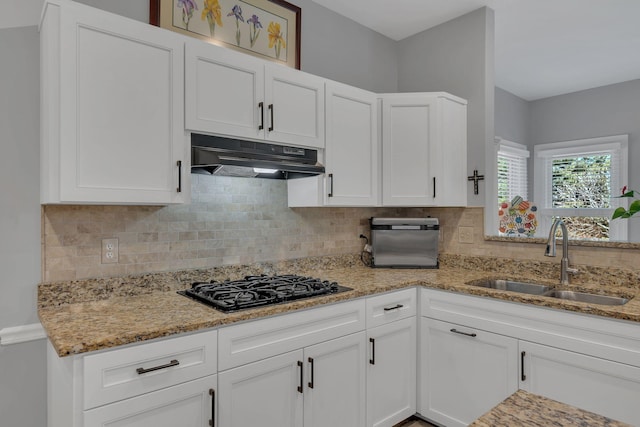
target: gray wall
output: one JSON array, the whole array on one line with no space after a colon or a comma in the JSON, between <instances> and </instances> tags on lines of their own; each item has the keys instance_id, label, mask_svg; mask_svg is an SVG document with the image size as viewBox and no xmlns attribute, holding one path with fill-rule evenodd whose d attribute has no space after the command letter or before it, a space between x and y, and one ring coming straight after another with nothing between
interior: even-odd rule
<instances>
[{"instance_id":1,"label":"gray wall","mask_svg":"<svg viewBox=\"0 0 640 427\"><path fill-rule=\"evenodd\" d=\"M494 14L490 8L482 8L408 38L399 42L398 64L398 88L400 92L445 91L468 100L468 139L467 168L470 175L475 168L482 174L495 165L486 163L486 150L493 147L494 131L494 120L493 115L494 105L494 52L493 48ZM468 206L484 206L485 202L484 184L480 184L480 195L474 195L472 185L468 189Z\"/></svg>"},{"instance_id":2,"label":"gray wall","mask_svg":"<svg viewBox=\"0 0 640 427\"><path fill-rule=\"evenodd\" d=\"M0 287L2 297L0 301L0 329L36 322L36 288L41 276L40 250L41 246L39 188L39 41L36 26L0 30L0 97L0 235L3 239L0 243ZM0 424L8 426L43 426L45 422L46 395L45 340L0 347Z\"/></svg>"},{"instance_id":3,"label":"gray wall","mask_svg":"<svg viewBox=\"0 0 640 427\"><path fill-rule=\"evenodd\" d=\"M530 103L521 98L496 86L495 91L495 135L501 138L528 146L529 142Z\"/></svg>"},{"instance_id":4,"label":"gray wall","mask_svg":"<svg viewBox=\"0 0 640 427\"><path fill-rule=\"evenodd\" d=\"M395 92L397 88L397 71L396 42L357 23L317 4L310 0L294 0L289 2L302 8L301 69L309 73L375 92ZM80 2L148 23L149 0L77 0Z\"/></svg>"},{"instance_id":5,"label":"gray wall","mask_svg":"<svg viewBox=\"0 0 640 427\"><path fill-rule=\"evenodd\" d=\"M41 277L41 245L39 191L39 38L36 26L0 29L0 122L0 235L4 238L0 244L0 293L0 329L37 322L36 301L37 286ZM382 92L397 91L397 72L395 42L315 4L310 0L302 0L295 3L302 7L302 70L368 90ZM2 426L31 427L46 426L46 354L45 339L39 341L0 347L0 422ZM149 0L83 0L80 2L148 23ZM33 1L29 0L28 23L37 24L39 17L32 12Z\"/></svg>"},{"instance_id":6,"label":"gray wall","mask_svg":"<svg viewBox=\"0 0 640 427\"><path fill-rule=\"evenodd\" d=\"M629 187L640 191L640 169L636 166L640 165L640 79L534 101L530 103L531 112L530 121L530 144L538 144L620 134L629 134ZM640 241L640 218L633 217L629 223L629 240L636 242Z\"/></svg>"}]
</instances>

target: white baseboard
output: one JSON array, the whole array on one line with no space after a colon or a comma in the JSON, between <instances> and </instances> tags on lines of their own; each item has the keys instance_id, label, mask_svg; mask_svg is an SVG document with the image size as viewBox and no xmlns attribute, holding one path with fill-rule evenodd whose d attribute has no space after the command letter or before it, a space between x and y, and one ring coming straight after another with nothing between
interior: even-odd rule
<instances>
[{"instance_id":1,"label":"white baseboard","mask_svg":"<svg viewBox=\"0 0 640 427\"><path fill-rule=\"evenodd\" d=\"M0 329L0 345L8 345L33 341L46 338L46 334L41 324L39 323L32 324L24 325Z\"/></svg>"}]
</instances>

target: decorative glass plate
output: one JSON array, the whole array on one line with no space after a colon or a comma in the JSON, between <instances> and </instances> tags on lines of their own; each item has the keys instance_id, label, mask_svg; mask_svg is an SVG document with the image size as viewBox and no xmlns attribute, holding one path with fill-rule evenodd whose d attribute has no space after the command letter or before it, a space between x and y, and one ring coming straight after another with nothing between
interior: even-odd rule
<instances>
[{"instance_id":1,"label":"decorative glass plate","mask_svg":"<svg viewBox=\"0 0 640 427\"><path fill-rule=\"evenodd\" d=\"M519 197L515 197L510 203L505 202L500 204L498 212L499 220L499 232L504 235L523 237L532 237L535 233L538 224L536 216L537 207L530 202L526 201Z\"/></svg>"}]
</instances>

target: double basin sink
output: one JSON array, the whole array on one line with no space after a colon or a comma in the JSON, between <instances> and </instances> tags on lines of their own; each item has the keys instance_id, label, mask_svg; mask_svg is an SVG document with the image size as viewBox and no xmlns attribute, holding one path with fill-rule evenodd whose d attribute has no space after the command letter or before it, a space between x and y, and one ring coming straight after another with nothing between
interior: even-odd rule
<instances>
[{"instance_id":1,"label":"double basin sink","mask_svg":"<svg viewBox=\"0 0 640 427\"><path fill-rule=\"evenodd\" d=\"M510 291L520 293L549 297L563 300L576 301L594 304L605 305L624 305L630 300L624 297L612 296L556 289L552 286L542 284L498 279L481 279L466 283L469 285L487 288Z\"/></svg>"}]
</instances>

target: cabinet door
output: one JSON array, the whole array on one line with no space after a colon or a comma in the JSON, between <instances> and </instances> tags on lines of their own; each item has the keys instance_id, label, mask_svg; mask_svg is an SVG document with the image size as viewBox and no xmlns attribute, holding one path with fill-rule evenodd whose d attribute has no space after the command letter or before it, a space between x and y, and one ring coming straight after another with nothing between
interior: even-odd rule
<instances>
[{"instance_id":1,"label":"cabinet door","mask_svg":"<svg viewBox=\"0 0 640 427\"><path fill-rule=\"evenodd\" d=\"M326 88L326 139L325 162L327 181L327 191L326 204L334 206L374 206L378 204L378 151L377 120L377 98L376 94L345 85L329 82Z\"/></svg>"},{"instance_id":2,"label":"cabinet door","mask_svg":"<svg viewBox=\"0 0 640 427\"><path fill-rule=\"evenodd\" d=\"M325 148L325 138L324 129L325 125L324 106L324 80L318 77L283 66L271 65L265 65L265 118L266 138L271 141L320 148Z\"/></svg>"},{"instance_id":3,"label":"cabinet door","mask_svg":"<svg viewBox=\"0 0 640 427\"><path fill-rule=\"evenodd\" d=\"M83 412L83 425L89 427L147 427L151 426L158 427L205 427L209 425L216 412L215 402L216 376L212 375L201 379L192 381L101 407ZM220 425L215 421L212 425Z\"/></svg>"},{"instance_id":4,"label":"cabinet door","mask_svg":"<svg viewBox=\"0 0 640 427\"><path fill-rule=\"evenodd\" d=\"M437 111L436 142L430 146L430 168L435 180L435 204L439 206L467 206L467 188L469 184L467 178L467 106L466 101L452 97L438 96Z\"/></svg>"},{"instance_id":5,"label":"cabinet door","mask_svg":"<svg viewBox=\"0 0 640 427\"><path fill-rule=\"evenodd\" d=\"M608 417L634 425L640 425L640 410L637 405L640 400L640 368L568 351L520 340L519 347L522 362L520 380L521 389L565 403Z\"/></svg>"},{"instance_id":6,"label":"cabinet door","mask_svg":"<svg viewBox=\"0 0 640 427\"><path fill-rule=\"evenodd\" d=\"M306 348L304 354L307 365L307 374L305 379L307 386L304 392L304 427L363 427L365 423L365 332L363 331Z\"/></svg>"},{"instance_id":7,"label":"cabinet door","mask_svg":"<svg viewBox=\"0 0 640 427\"><path fill-rule=\"evenodd\" d=\"M301 427L303 419L302 358L303 354L302 350L298 350L219 373L219 414L220 426L229 427L246 427L250 426L273 427Z\"/></svg>"},{"instance_id":8,"label":"cabinet door","mask_svg":"<svg viewBox=\"0 0 640 427\"><path fill-rule=\"evenodd\" d=\"M518 365L518 344L516 339L428 318L422 318L421 323L420 385L421 391L421 399L419 403L419 413L432 420L447 426L466 426L506 398L518 389L517 369Z\"/></svg>"},{"instance_id":9,"label":"cabinet door","mask_svg":"<svg viewBox=\"0 0 640 427\"><path fill-rule=\"evenodd\" d=\"M435 204L434 182L430 167L430 146L436 138L436 121L437 97L409 97L395 96L383 98L383 136L382 141L383 179L382 190L383 206L426 206Z\"/></svg>"},{"instance_id":10,"label":"cabinet door","mask_svg":"<svg viewBox=\"0 0 640 427\"><path fill-rule=\"evenodd\" d=\"M189 178L184 129L184 52L182 39L169 32L135 21L70 2L61 5L60 26L59 84L60 109L59 114L59 157L48 151L48 161L60 163L51 167L59 172L59 195L46 197L44 202L83 203L152 203L165 204L182 202L188 191ZM45 74L55 68L46 65ZM56 136L46 134L45 140Z\"/></svg>"},{"instance_id":11,"label":"cabinet door","mask_svg":"<svg viewBox=\"0 0 640 427\"><path fill-rule=\"evenodd\" d=\"M369 360L367 372L367 427L390 427L416 413L416 317L411 317L374 328L368 331L369 352Z\"/></svg>"},{"instance_id":12,"label":"cabinet door","mask_svg":"<svg viewBox=\"0 0 640 427\"><path fill-rule=\"evenodd\" d=\"M265 108L262 102L264 98L264 62L250 56L198 41L188 41L185 48L185 126L190 130L229 135L239 137L264 138L264 118Z\"/></svg>"}]
</instances>

